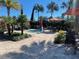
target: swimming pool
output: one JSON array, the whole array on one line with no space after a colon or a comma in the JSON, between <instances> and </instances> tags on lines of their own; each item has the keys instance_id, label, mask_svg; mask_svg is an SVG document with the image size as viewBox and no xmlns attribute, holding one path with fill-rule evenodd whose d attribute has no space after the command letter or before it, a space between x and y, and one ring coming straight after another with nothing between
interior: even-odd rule
<instances>
[{"instance_id":1,"label":"swimming pool","mask_svg":"<svg viewBox=\"0 0 79 59\"><path fill-rule=\"evenodd\" d=\"M29 29L28 32L35 32L39 33L42 32L41 29Z\"/></svg>"}]
</instances>

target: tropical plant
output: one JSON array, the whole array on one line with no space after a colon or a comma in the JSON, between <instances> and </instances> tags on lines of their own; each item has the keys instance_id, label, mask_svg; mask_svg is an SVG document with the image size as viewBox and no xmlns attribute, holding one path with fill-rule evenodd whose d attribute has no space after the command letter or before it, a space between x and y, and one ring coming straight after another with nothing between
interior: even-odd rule
<instances>
[{"instance_id":1,"label":"tropical plant","mask_svg":"<svg viewBox=\"0 0 79 59\"><path fill-rule=\"evenodd\" d=\"M39 20L43 19L41 20L46 20L48 18L44 16L40 16L39 19Z\"/></svg>"},{"instance_id":2,"label":"tropical plant","mask_svg":"<svg viewBox=\"0 0 79 59\"><path fill-rule=\"evenodd\" d=\"M3 34L4 33L5 25L5 20L4 22L3 18L0 18L0 34Z\"/></svg>"},{"instance_id":3,"label":"tropical plant","mask_svg":"<svg viewBox=\"0 0 79 59\"><path fill-rule=\"evenodd\" d=\"M10 35L12 36L8 36L8 39L12 41L17 41L22 40L31 36L32 35L26 34L21 35L20 33L15 32Z\"/></svg>"},{"instance_id":4,"label":"tropical plant","mask_svg":"<svg viewBox=\"0 0 79 59\"><path fill-rule=\"evenodd\" d=\"M8 34L11 35L11 31L10 26L14 21L9 15L8 17L4 17L5 23L7 24Z\"/></svg>"},{"instance_id":5,"label":"tropical plant","mask_svg":"<svg viewBox=\"0 0 79 59\"><path fill-rule=\"evenodd\" d=\"M34 21L34 17L35 5L32 10L31 19L30 18L31 22Z\"/></svg>"},{"instance_id":6,"label":"tropical plant","mask_svg":"<svg viewBox=\"0 0 79 59\"><path fill-rule=\"evenodd\" d=\"M23 36L23 29L25 22L26 24L27 18L25 15L20 15L18 18L18 23L20 24L21 28L21 33Z\"/></svg>"},{"instance_id":7,"label":"tropical plant","mask_svg":"<svg viewBox=\"0 0 79 59\"><path fill-rule=\"evenodd\" d=\"M32 28L33 27L34 17L35 5L32 10L32 12L30 20L30 28Z\"/></svg>"},{"instance_id":8,"label":"tropical plant","mask_svg":"<svg viewBox=\"0 0 79 59\"><path fill-rule=\"evenodd\" d=\"M13 16L11 25L12 27L11 33L12 32L13 34L14 29L14 25L17 23L16 18L16 16Z\"/></svg>"},{"instance_id":9,"label":"tropical plant","mask_svg":"<svg viewBox=\"0 0 79 59\"><path fill-rule=\"evenodd\" d=\"M4 0L0 0L0 6L2 6L4 2Z\"/></svg>"},{"instance_id":10,"label":"tropical plant","mask_svg":"<svg viewBox=\"0 0 79 59\"><path fill-rule=\"evenodd\" d=\"M62 30L61 29L58 33L57 37L55 38L54 43L59 44L64 43L66 38L65 35L66 37L66 32Z\"/></svg>"},{"instance_id":11,"label":"tropical plant","mask_svg":"<svg viewBox=\"0 0 79 59\"><path fill-rule=\"evenodd\" d=\"M20 14L23 15L23 6L21 4L21 9Z\"/></svg>"},{"instance_id":12,"label":"tropical plant","mask_svg":"<svg viewBox=\"0 0 79 59\"><path fill-rule=\"evenodd\" d=\"M12 8L17 10L17 9L20 9L20 4L17 1L14 0L0 0L1 6L3 6L7 8L7 15L8 15L7 19L10 20L10 11L12 7ZM10 35L10 24L8 23L12 21L7 22L7 29L8 29L8 33ZM7 21L7 20L6 20ZM13 23L13 22L12 23Z\"/></svg>"},{"instance_id":13,"label":"tropical plant","mask_svg":"<svg viewBox=\"0 0 79 59\"><path fill-rule=\"evenodd\" d=\"M31 19L30 24L30 28L33 28L34 23L33 25L34 19L34 13L37 12L38 12L38 20L39 18L39 12L43 12L44 10L43 6L39 4L35 4L33 7L31 17L30 21Z\"/></svg>"},{"instance_id":14,"label":"tropical plant","mask_svg":"<svg viewBox=\"0 0 79 59\"><path fill-rule=\"evenodd\" d=\"M66 8L70 9L73 5L73 0L69 0L66 4L66 2L62 2L62 6L60 7L65 8Z\"/></svg>"},{"instance_id":15,"label":"tropical plant","mask_svg":"<svg viewBox=\"0 0 79 59\"><path fill-rule=\"evenodd\" d=\"M48 10L51 14L51 18L54 11L58 11L59 10L58 5L54 2L52 2L47 5Z\"/></svg>"},{"instance_id":16,"label":"tropical plant","mask_svg":"<svg viewBox=\"0 0 79 59\"><path fill-rule=\"evenodd\" d=\"M45 23L47 18L43 16L40 16L39 18L40 24L42 27L44 23L44 21Z\"/></svg>"},{"instance_id":17,"label":"tropical plant","mask_svg":"<svg viewBox=\"0 0 79 59\"><path fill-rule=\"evenodd\" d=\"M36 12L38 12L38 20L39 18L39 12L43 12L44 10L43 6L40 4L36 4L34 7Z\"/></svg>"},{"instance_id":18,"label":"tropical plant","mask_svg":"<svg viewBox=\"0 0 79 59\"><path fill-rule=\"evenodd\" d=\"M17 1L13 0L3 0L2 2L2 6L6 7L7 9L7 13L9 17L10 15L10 9L12 8L18 10L16 9L20 9L20 5Z\"/></svg>"},{"instance_id":19,"label":"tropical plant","mask_svg":"<svg viewBox=\"0 0 79 59\"><path fill-rule=\"evenodd\" d=\"M66 4L66 2L62 2L62 4L61 8L64 8L62 9L66 8L68 10L65 12L69 12L67 11L72 8L73 4L73 0L69 0ZM64 13L63 12L62 17L64 17ZM67 15L67 17L68 17L68 16Z\"/></svg>"}]
</instances>

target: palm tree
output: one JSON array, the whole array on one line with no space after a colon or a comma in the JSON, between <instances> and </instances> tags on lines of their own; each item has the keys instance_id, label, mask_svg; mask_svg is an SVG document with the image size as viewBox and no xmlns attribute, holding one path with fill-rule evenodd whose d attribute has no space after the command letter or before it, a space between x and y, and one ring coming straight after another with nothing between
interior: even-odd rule
<instances>
[{"instance_id":1,"label":"palm tree","mask_svg":"<svg viewBox=\"0 0 79 59\"><path fill-rule=\"evenodd\" d=\"M39 12L43 12L44 10L43 6L39 4L36 4L34 7L36 12L38 12L38 20L39 18Z\"/></svg>"},{"instance_id":2,"label":"palm tree","mask_svg":"<svg viewBox=\"0 0 79 59\"><path fill-rule=\"evenodd\" d=\"M27 17L25 15L21 14L18 18L18 23L20 24L21 28L21 33L23 36L23 27L27 20Z\"/></svg>"},{"instance_id":3,"label":"palm tree","mask_svg":"<svg viewBox=\"0 0 79 59\"><path fill-rule=\"evenodd\" d=\"M69 2L65 3L67 2L62 2L62 4L61 8L64 8L62 9L66 8L68 10L65 12L69 12L67 11L72 8L73 4L73 0L69 0ZM64 18L64 13L62 15Z\"/></svg>"},{"instance_id":4,"label":"palm tree","mask_svg":"<svg viewBox=\"0 0 79 59\"><path fill-rule=\"evenodd\" d=\"M2 4L1 2L1 5L7 8L7 14L9 18L10 16L10 12L11 8L16 9L16 10L21 8L20 7L20 6L18 2L11 0L1 0ZM10 34L11 36L10 29L10 24L8 22L7 27L9 36Z\"/></svg>"},{"instance_id":5,"label":"palm tree","mask_svg":"<svg viewBox=\"0 0 79 59\"><path fill-rule=\"evenodd\" d=\"M9 17L10 15L10 9L12 8L18 10L16 9L20 9L20 4L19 3L15 1L14 3L13 0L5 0L4 4L6 5L4 5L7 9L7 13Z\"/></svg>"},{"instance_id":6,"label":"palm tree","mask_svg":"<svg viewBox=\"0 0 79 59\"><path fill-rule=\"evenodd\" d=\"M33 26L34 16L35 9L35 5L32 10L32 12L30 22L30 28L34 27Z\"/></svg>"},{"instance_id":7,"label":"palm tree","mask_svg":"<svg viewBox=\"0 0 79 59\"><path fill-rule=\"evenodd\" d=\"M34 21L34 17L35 5L32 10L31 19L30 18L31 22Z\"/></svg>"},{"instance_id":8,"label":"palm tree","mask_svg":"<svg viewBox=\"0 0 79 59\"><path fill-rule=\"evenodd\" d=\"M8 17L4 17L5 22L7 25L8 30L8 34L11 35L10 25L13 23L13 19L9 16Z\"/></svg>"},{"instance_id":9,"label":"palm tree","mask_svg":"<svg viewBox=\"0 0 79 59\"><path fill-rule=\"evenodd\" d=\"M67 12L66 10L67 13L69 9L70 10L72 8L73 4L73 0L69 0L69 2L67 3L63 2L62 4L62 8L67 8ZM72 27L75 28L75 32L78 33L79 29L78 28L78 20L76 15L74 14L76 19L75 20L75 21L71 23L72 26L70 27L74 26ZM73 21L74 17L73 19L74 16L69 17L69 15L67 15L67 19L68 21L72 20Z\"/></svg>"},{"instance_id":10,"label":"palm tree","mask_svg":"<svg viewBox=\"0 0 79 59\"><path fill-rule=\"evenodd\" d=\"M0 6L2 6L4 2L4 0L0 0Z\"/></svg>"},{"instance_id":11,"label":"palm tree","mask_svg":"<svg viewBox=\"0 0 79 59\"><path fill-rule=\"evenodd\" d=\"M12 28L11 32L13 33L14 29L14 25L17 23L16 18L16 16L13 16L11 23Z\"/></svg>"},{"instance_id":12,"label":"palm tree","mask_svg":"<svg viewBox=\"0 0 79 59\"><path fill-rule=\"evenodd\" d=\"M46 17L42 16L40 16L39 19L40 24L42 33L44 31L43 26L44 23L43 23L46 19Z\"/></svg>"},{"instance_id":13,"label":"palm tree","mask_svg":"<svg viewBox=\"0 0 79 59\"><path fill-rule=\"evenodd\" d=\"M51 13L51 18L54 11L58 11L58 9L59 9L57 4L54 2L52 2L48 4L47 7L50 13Z\"/></svg>"},{"instance_id":14,"label":"palm tree","mask_svg":"<svg viewBox=\"0 0 79 59\"><path fill-rule=\"evenodd\" d=\"M21 10L20 14L23 15L24 11L23 10L23 6L21 4Z\"/></svg>"}]
</instances>

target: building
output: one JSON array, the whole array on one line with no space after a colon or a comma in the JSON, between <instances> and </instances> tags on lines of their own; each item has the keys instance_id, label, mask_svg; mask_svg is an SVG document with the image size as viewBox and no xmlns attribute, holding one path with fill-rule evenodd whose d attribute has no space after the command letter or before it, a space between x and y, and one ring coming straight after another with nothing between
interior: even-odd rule
<instances>
[{"instance_id":1,"label":"building","mask_svg":"<svg viewBox=\"0 0 79 59\"><path fill-rule=\"evenodd\" d=\"M73 16L74 17L74 21L73 25L75 25L73 27L78 34L79 30L79 0L70 0L71 3L72 1L72 6L70 6L70 10L69 8L65 14L65 15L69 16Z\"/></svg>"},{"instance_id":2,"label":"building","mask_svg":"<svg viewBox=\"0 0 79 59\"><path fill-rule=\"evenodd\" d=\"M60 18L49 18L48 21L55 22L60 22L65 20L61 18Z\"/></svg>"}]
</instances>

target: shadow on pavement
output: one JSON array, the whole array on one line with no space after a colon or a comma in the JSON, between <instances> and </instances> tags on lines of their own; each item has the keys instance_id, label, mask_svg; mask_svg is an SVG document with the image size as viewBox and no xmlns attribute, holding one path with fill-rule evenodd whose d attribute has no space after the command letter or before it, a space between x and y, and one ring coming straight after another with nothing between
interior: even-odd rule
<instances>
[{"instance_id":1,"label":"shadow on pavement","mask_svg":"<svg viewBox=\"0 0 79 59\"><path fill-rule=\"evenodd\" d=\"M35 43L34 43L29 47L25 45L22 46L20 50L22 51L20 52L10 52L1 56L0 55L0 59L79 59L79 54L74 55L70 53L72 52L68 51L68 53L66 52L65 51L65 46L61 44L60 45L58 44L54 44L54 45L51 43L49 42L46 46L44 43L46 42L44 41L40 43L39 44Z\"/></svg>"},{"instance_id":2,"label":"shadow on pavement","mask_svg":"<svg viewBox=\"0 0 79 59\"><path fill-rule=\"evenodd\" d=\"M11 41L8 39L8 35L6 34L0 34L0 41Z\"/></svg>"}]
</instances>

